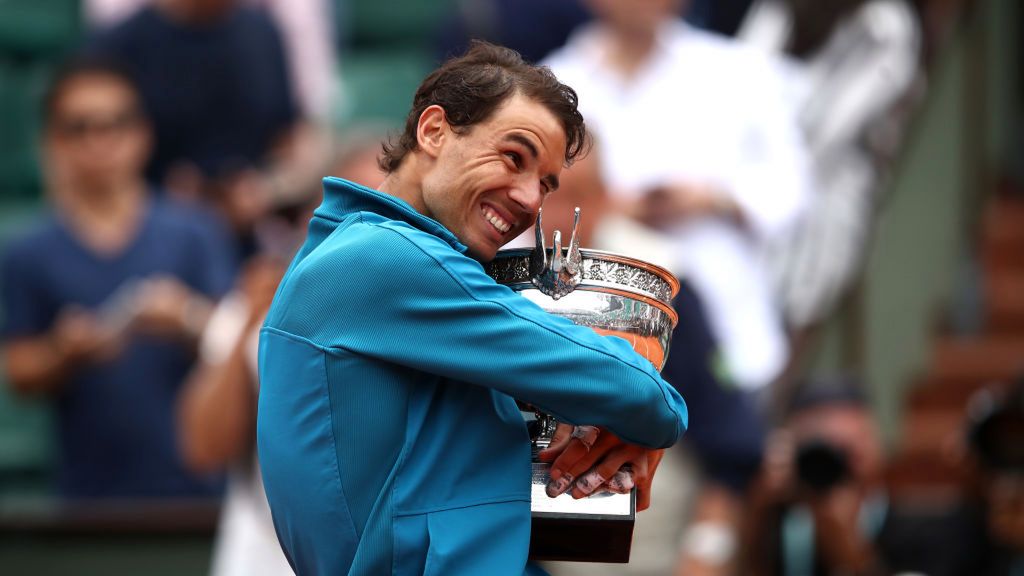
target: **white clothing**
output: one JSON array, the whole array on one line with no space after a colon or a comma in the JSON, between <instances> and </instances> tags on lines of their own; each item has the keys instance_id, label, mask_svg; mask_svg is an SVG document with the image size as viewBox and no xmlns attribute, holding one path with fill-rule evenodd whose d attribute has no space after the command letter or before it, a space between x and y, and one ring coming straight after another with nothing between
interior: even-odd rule
<instances>
[{"instance_id":1,"label":"white clothing","mask_svg":"<svg viewBox=\"0 0 1024 576\"><path fill-rule=\"evenodd\" d=\"M676 182L706 184L727 195L740 206L749 225L749 231L717 218L690 219L673 227L665 241L671 249L670 269L690 281L701 297L735 383L747 389L762 387L776 377L787 359L788 348L764 269L763 252L768 242L785 232L801 211L809 191L809 175L802 141L784 95L778 66L763 53L691 27L677 20L663 24L653 53L631 79L622 78L606 66L608 48L601 24L591 24L573 35L565 47L552 54L545 63L579 94L580 109L601 147L604 177L612 195L633 198L656 186ZM628 246L614 248L649 260Z\"/></svg>"},{"instance_id":2,"label":"white clothing","mask_svg":"<svg viewBox=\"0 0 1024 576\"><path fill-rule=\"evenodd\" d=\"M294 574L283 553L275 532L269 507L265 494L254 443L252 457L249 462L232 467L214 549L211 576L290 576ZM246 362L252 374L257 375L258 329L243 335L250 307L240 294L232 292L219 303L204 332L200 347L201 361L212 364L224 362L240 338L246 338ZM252 381L258 390L258 382L254 375Z\"/></svg>"},{"instance_id":3,"label":"white clothing","mask_svg":"<svg viewBox=\"0 0 1024 576\"><path fill-rule=\"evenodd\" d=\"M877 193L884 175L884 159L898 147L907 109L897 110L919 78L920 26L911 8L901 0L869 0L839 22L829 39L805 61L790 61L791 86L800 86L795 99L800 123L808 142L817 186L803 221L771 249L770 267L787 323L795 327L807 326L826 317L849 287L860 268L870 231ZM754 4L739 35L749 43L771 51L781 52L789 39L793 18L781 0L764 0Z\"/></svg>"}]
</instances>

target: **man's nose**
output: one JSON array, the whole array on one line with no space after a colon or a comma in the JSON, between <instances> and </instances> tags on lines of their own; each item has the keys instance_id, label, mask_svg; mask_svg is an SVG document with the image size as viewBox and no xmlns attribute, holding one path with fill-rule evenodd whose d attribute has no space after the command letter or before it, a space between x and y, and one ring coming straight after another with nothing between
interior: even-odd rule
<instances>
[{"instance_id":1,"label":"man's nose","mask_svg":"<svg viewBox=\"0 0 1024 576\"><path fill-rule=\"evenodd\" d=\"M543 202L544 196L540 182L534 179L522 179L516 183L510 194L510 198L521 207L524 212L535 214L539 210Z\"/></svg>"}]
</instances>

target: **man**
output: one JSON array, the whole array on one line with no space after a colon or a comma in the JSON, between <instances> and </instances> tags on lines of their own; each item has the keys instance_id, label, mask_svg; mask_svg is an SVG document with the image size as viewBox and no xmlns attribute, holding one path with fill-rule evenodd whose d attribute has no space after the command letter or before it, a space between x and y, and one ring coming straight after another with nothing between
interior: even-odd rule
<instances>
[{"instance_id":1,"label":"man","mask_svg":"<svg viewBox=\"0 0 1024 576\"><path fill-rule=\"evenodd\" d=\"M567 422L608 427L596 438L573 439L556 462L552 492L584 495L572 481L594 467L605 479L629 461L642 489L661 454L622 441L658 448L673 444L685 429L686 409L681 397L624 340L604 337L546 313L488 277L480 264L533 223L544 197L558 187L559 170L582 152L586 136L574 93L545 69L526 65L514 51L477 43L462 57L450 61L428 76L417 91L403 134L381 159L388 175L378 191L337 179L325 180L325 200L312 219L307 240L282 281L261 333L258 449L275 526L290 563L299 574L522 574L527 568L530 519L530 445L514 398L537 406Z\"/></svg>"},{"instance_id":2,"label":"man","mask_svg":"<svg viewBox=\"0 0 1024 576\"><path fill-rule=\"evenodd\" d=\"M749 573L758 575L809 574L889 574L885 559L892 546L909 543L908 533L892 542L895 526L883 484L884 458L879 432L864 398L860 382L846 377L807 381L794 398L783 427L774 433L768 444L762 471L752 487L747 519L749 532L745 557Z\"/></svg>"},{"instance_id":3,"label":"man","mask_svg":"<svg viewBox=\"0 0 1024 576\"><path fill-rule=\"evenodd\" d=\"M301 195L315 183L323 159L317 134L302 120L293 93L293 85L279 31L266 12L234 0L163 0L144 6L120 24L94 35L87 49L122 61L136 78L156 136L154 150L146 171L149 181L176 195L202 197L220 209L242 241L240 256L250 256L253 249L252 226L273 207L306 199Z\"/></svg>"},{"instance_id":4,"label":"man","mask_svg":"<svg viewBox=\"0 0 1024 576\"><path fill-rule=\"evenodd\" d=\"M0 264L4 318L0 342L7 380L18 393L46 395L55 399L58 431L57 480L60 495L70 498L139 498L214 495L219 485L186 472L178 456L173 423L174 398L192 362L195 342L213 303L230 285L226 234L216 234L209 216L152 199L142 175L152 138L133 84L120 69L100 60L86 59L72 62L56 76L46 100L44 146L49 197L54 201L54 215L12 245Z\"/></svg>"}]
</instances>

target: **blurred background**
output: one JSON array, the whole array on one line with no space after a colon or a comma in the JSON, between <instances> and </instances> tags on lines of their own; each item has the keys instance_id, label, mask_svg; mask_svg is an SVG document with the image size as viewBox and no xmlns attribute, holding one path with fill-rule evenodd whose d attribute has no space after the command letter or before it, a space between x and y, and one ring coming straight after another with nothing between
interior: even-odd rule
<instances>
[{"instance_id":1,"label":"blurred background","mask_svg":"<svg viewBox=\"0 0 1024 576\"><path fill-rule=\"evenodd\" d=\"M640 516L629 566L551 565L552 574L1019 574L1024 568L1024 174L1023 7L1011 0L0 0L0 571L4 574L287 574L276 547L255 460L255 331L320 194L319 178L333 174L376 187L382 176L374 161L384 139L400 130L419 81L437 64L479 38L510 46L575 88L596 141L594 152L565 173L563 187L545 206L545 222L566 232L572 205L583 206L584 243L664 264L685 281L667 376L691 406L691 431L658 471L652 510Z\"/></svg>"}]
</instances>

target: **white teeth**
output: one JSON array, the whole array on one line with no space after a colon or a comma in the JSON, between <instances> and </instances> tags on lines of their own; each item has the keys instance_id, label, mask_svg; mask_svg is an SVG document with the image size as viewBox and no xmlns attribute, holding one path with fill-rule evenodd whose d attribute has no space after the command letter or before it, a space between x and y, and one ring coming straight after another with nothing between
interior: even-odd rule
<instances>
[{"instance_id":1,"label":"white teeth","mask_svg":"<svg viewBox=\"0 0 1024 576\"><path fill-rule=\"evenodd\" d=\"M484 208L482 211L484 218L498 230L503 233L508 232L511 228L511 224L508 223L490 209Z\"/></svg>"}]
</instances>

